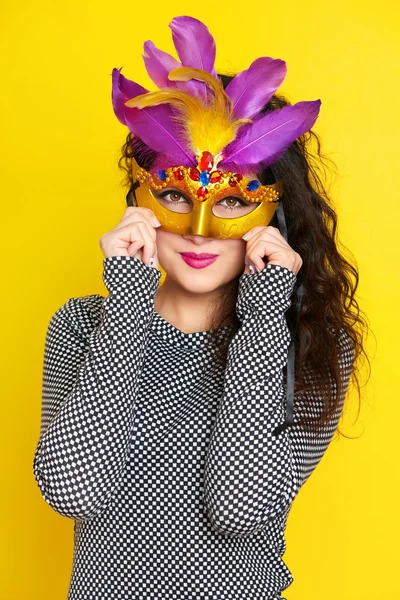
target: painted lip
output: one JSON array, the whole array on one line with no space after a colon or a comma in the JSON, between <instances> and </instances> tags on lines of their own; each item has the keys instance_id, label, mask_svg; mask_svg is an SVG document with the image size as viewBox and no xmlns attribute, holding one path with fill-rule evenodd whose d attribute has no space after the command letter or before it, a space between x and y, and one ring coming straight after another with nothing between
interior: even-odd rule
<instances>
[{"instance_id":1,"label":"painted lip","mask_svg":"<svg viewBox=\"0 0 400 600\"><path fill-rule=\"evenodd\" d=\"M187 253L180 253L185 263L194 268L203 268L214 262L219 255L201 253L203 254Z\"/></svg>"}]
</instances>

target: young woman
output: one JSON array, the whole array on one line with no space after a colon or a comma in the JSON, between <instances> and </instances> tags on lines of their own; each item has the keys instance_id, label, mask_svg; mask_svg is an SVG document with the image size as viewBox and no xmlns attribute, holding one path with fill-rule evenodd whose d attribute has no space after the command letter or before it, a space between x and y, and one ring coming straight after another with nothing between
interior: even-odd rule
<instances>
[{"instance_id":1,"label":"young woman","mask_svg":"<svg viewBox=\"0 0 400 600\"><path fill-rule=\"evenodd\" d=\"M113 105L118 119L130 128L119 165L127 170L130 194L120 222L100 238L107 296L91 295L70 299L54 313L48 328L44 360L42 424L33 470L44 498L57 512L75 520L75 550L68 600L184 600L276 600L294 579L283 561L286 521L294 499L323 456L337 428L355 362L363 347L356 324L361 322L350 275L358 274L336 249L336 215L312 164L309 142L319 137L309 132L319 110L319 101L291 104L274 93L286 74L283 61L263 57L235 77L215 74L215 44L207 28L199 20L177 16L170 25L181 64L146 41L144 58L149 74L162 91L151 93L113 71ZM160 287L160 263L167 276Z\"/></svg>"}]
</instances>

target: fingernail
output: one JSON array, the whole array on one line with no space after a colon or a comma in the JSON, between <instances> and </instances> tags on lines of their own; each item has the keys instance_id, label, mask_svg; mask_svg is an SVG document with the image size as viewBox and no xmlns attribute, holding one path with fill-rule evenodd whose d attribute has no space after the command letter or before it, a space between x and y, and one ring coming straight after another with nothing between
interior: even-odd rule
<instances>
[{"instance_id":1,"label":"fingernail","mask_svg":"<svg viewBox=\"0 0 400 600\"><path fill-rule=\"evenodd\" d=\"M154 261L155 255L153 255L150 259L148 265L148 266L152 266Z\"/></svg>"},{"instance_id":2,"label":"fingernail","mask_svg":"<svg viewBox=\"0 0 400 600\"><path fill-rule=\"evenodd\" d=\"M249 267L250 274L253 275L255 271L254 270L253 266L249 263L248 265Z\"/></svg>"},{"instance_id":3,"label":"fingernail","mask_svg":"<svg viewBox=\"0 0 400 600\"><path fill-rule=\"evenodd\" d=\"M161 226L161 223L157 220L158 219L154 217L152 220L152 224L153 223L155 227L157 227Z\"/></svg>"},{"instance_id":4,"label":"fingernail","mask_svg":"<svg viewBox=\"0 0 400 600\"><path fill-rule=\"evenodd\" d=\"M249 233L246 233L243 237L242 235L242 239L246 240L247 242L249 235Z\"/></svg>"}]
</instances>

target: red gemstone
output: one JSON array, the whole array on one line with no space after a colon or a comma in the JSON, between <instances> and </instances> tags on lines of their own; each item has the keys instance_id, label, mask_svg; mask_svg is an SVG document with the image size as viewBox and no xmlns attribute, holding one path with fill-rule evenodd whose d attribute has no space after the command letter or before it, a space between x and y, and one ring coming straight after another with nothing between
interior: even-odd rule
<instances>
[{"instance_id":1,"label":"red gemstone","mask_svg":"<svg viewBox=\"0 0 400 600\"><path fill-rule=\"evenodd\" d=\"M239 173L235 173L234 176L238 181L242 180L243 176L243 175Z\"/></svg>"},{"instance_id":2,"label":"red gemstone","mask_svg":"<svg viewBox=\"0 0 400 600\"><path fill-rule=\"evenodd\" d=\"M189 175L192 180L197 181L198 181L200 177L200 173L197 168L193 167L190 167L189 170Z\"/></svg>"},{"instance_id":3,"label":"red gemstone","mask_svg":"<svg viewBox=\"0 0 400 600\"><path fill-rule=\"evenodd\" d=\"M197 195L199 198L206 199L208 192L206 188L204 187L200 187L197 191Z\"/></svg>"},{"instance_id":4,"label":"red gemstone","mask_svg":"<svg viewBox=\"0 0 400 600\"><path fill-rule=\"evenodd\" d=\"M174 173L175 178L179 180L183 180L184 178L184 171L183 173L182 169L177 169Z\"/></svg>"},{"instance_id":5,"label":"red gemstone","mask_svg":"<svg viewBox=\"0 0 400 600\"><path fill-rule=\"evenodd\" d=\"M210 174L210 182L213 183L219 182L222 176L222 172L218 170L214 171Z\"/></svg>"},{"instance_id":6,"label":"red gemstone","mask_svg":"<svg viewBox=\"0 0 400 600\"><path fill-rule=\"evenodd\" d=\"M199 163L199 170L201 171L205 171L203 170L209 171L212 169L213 165L213 157L211 153L207 151L204 151L201 156Z\"/></svg>"},{"instance_id":7,"label":"red gemstone","mask_svg":"<svg viewBox=\"0 0 400 600\"><path fill-rule=\"evenodd\" d=\"M233 187L237 185L237 182L235 178L233 177L232 176L229 180L229 184L232 188Z\"/></svg>"}]
</instances>

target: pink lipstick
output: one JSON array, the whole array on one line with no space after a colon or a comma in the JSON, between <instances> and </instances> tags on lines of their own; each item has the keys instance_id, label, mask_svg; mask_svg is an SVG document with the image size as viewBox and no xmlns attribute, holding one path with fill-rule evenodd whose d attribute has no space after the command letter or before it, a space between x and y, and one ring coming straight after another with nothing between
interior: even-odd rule
<instances>
[{"instance_id":1,"label":"pink lipstick","mask_svg":"<svg viewBox=\"0 0 400 600\"><path fill-rule=\"evenodd\" d=\"M205 267L214 262L219 255L203 253L199 254L193 253L189 253L183 252L185 253L180 253L185 263L194 268L200 269Z\"/></svg>"}]
</instances>

